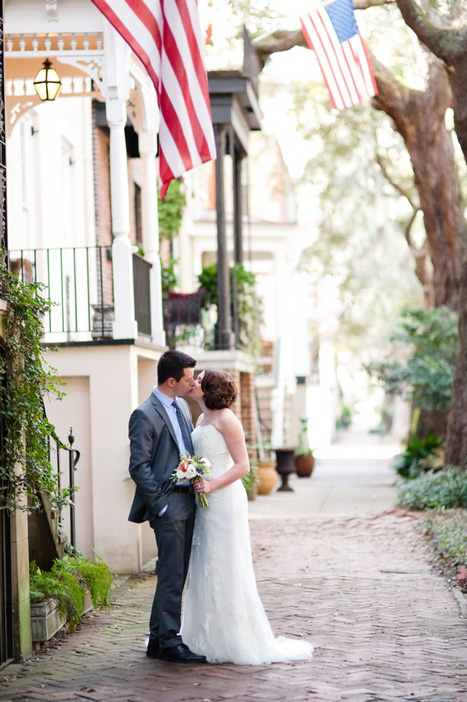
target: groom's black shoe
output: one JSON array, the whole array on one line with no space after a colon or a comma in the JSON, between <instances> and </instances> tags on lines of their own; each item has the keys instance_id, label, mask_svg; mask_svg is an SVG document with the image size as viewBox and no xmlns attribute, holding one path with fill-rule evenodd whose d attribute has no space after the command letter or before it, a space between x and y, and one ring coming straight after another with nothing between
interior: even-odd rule
<instances>
[{"instance_id":1,"label":"groom's black shoe","mask_svg":"<svg viewBox=\"0 0 467 702\"><path fill-rule=\"evenodd\" d=\"M151 638L149 638L146 654L149 657L156 658L159 648L159 639Z\"/></svg>"},{"instance_id":2,"label":"groom's black shoe","mask_svg":"<svg viewBox=\"0 0 467 702\"><path fill-rule=\"evenodd\" d=\"M202 663L206 662L206 658L204 656L193 653L185 644L181 643L175 646L160 648L156 656L160 660L185 663Z\"/></svg>"}]
</instances>

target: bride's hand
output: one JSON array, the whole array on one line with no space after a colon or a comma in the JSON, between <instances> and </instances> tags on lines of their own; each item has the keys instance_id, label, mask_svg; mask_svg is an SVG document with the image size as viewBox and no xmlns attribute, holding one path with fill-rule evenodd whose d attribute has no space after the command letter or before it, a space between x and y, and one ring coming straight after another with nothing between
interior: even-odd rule
<instances>
[{"instance_id":1,"label":"bride's hand","mask_svg":"<svg viewBox=\"0 0 467 702\"><path fill-rule=\"evenodd\" d=\"M201 493L207 494L212 491L212 486L210 482L205 480L206 479L200 479L195 481L194 486L195 491L198 493L203 492Z\"/></svg>"}]
</instances>

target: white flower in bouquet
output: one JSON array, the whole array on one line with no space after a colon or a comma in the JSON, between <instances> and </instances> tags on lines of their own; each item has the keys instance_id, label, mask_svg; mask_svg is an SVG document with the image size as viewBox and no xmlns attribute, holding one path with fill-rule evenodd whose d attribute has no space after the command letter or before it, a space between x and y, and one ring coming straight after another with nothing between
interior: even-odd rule
<instances>
[{"instance_id":1,"label":"white flower in bouquet","mask_svg":"<svg viewBox=\"0 0 467 702\"><path fill-rule=\"evenodd\" d=\"M202 479L205 474L210 473L211 465L210 461L204 457L187 455L180 455L180 462L170 478L174 482L183 482L188 481L192 483L196 480ZM208 501L204 493L198 493L198 499L200 507L204 507L208 506Z\"/></svg>"}]
</instances>

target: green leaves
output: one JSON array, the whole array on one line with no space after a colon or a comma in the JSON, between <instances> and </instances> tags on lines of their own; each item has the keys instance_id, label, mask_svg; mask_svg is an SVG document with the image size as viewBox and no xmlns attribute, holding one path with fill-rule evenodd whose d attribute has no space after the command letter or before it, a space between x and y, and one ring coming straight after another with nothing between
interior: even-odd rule
<instances>
[{"instance_id":1,"label":"green leaves","mask_svg":"<svg viewBox=\"0 0 467 702\"><path fill-rule=\"evenodd\" d=\"M460 507L467 507L467 473L458 468L451 467L444 471L426 473L410 481L405 481L399 487L399 503L403 506L419 510L428 509L440 509Z\"/></svg>"},{"instance_id":2,"label":"green leaves","mask_svg":"<svg viewBox=\"0 0 467 702\"><path fill-rule=\"evenodd\" d=\"M254 274L246 270L242 264L237 264L230 268L230 286L231 302L233 306L233 278L236 277L236 284L238 313L240 328L240 346L255 357L259 357L261 349L260 326L263 320L261 301L256 291L256 279ZM204 289L203 303L207 308L211 305L217 306L218 299L217 276L217 262L209 266L204 267L198 276L199 290Z\"/></svg>"},{"instance_id":3,"label":"green leaves","mask_svg":"<svg viewBox=\"0 0 467 702\"><path fill-rule=\"evenodd\" d=\"M393 467L400 476L409 479L416 478L421 472L430 470L432 467L430 458L437 454L443 442L439 436L428 434L423 440L415 436L408 443L405 451L397 456L393 462Z\"/></svg>"},{"instance_id":4,"label":"green leaves","mask_svg":"<svg viewBox=\"0 0 467 702\"><path fill-rule=\"evenodd\" d=\"M405 394L414 402L416 406L428 411L448 411L451 400L451 392L457 344L457 315L446 307L439 307L429 311L419 308L407 310L401 314L396 331L390 336L393 346L390 360L366 366L368 372L385 383L387 392Z\"/></svg>"},{"instance_id":5,"label":"green leaves","mask_svg":"<svg viewBox=\"0 0 467 702\"><path fill-rule=\"evenodd\" d=\"M165 200L158 196L159 233L161 240L167 240L171 241L175 235L177 235L180 229L186 204L186 198L182 188L183 181L176 179L171 181Z\"/></svg>"},{"instance_id":6,"label":"green leaves","mask_svg":"<svg viewBox=\"0 0 467 702\"><path fill-rule=\"evenodd\" d=\"M112 575L109 568L97 555L95 563L84 557L78 552L73 556L66 555L60 559L56 559L50 571L42 572L33 560L30 565L30 592L32 600L40 600L52 597L59 601L59 611L68 618L71 631L75 628L80 619L82 612L85 593L89 589L94 608L109 609L111 601Z\"/></svg>"},{"instance_id":7,"label":"green leaves","mask_svg":"<svg viewBox=\"0 0 467 702\"><path fill-rule=\"evenodd\" d=\"M54 374L54 369L48 366L43 357L44 349L41 342L43 332L42 319L51 307L50 301L42 297L43 287L39 284L24 285L4 265L0 265L0 298L8 302L8 311L4 323L6 342L6 358L0 357L0 408L4 419L6 431L0 468L0 478L8 484L6 500L8 508L12 511L19 509L33 509L41 506L39 491L47 493L53 505L59 507L70 499L69 490L59 491L57 477L49 459L50 438L54 439L58 447L62 446L53 426L44 415L43 396L49 392L54 393L60 398L62 394L56 388L62 383Z\"/></svg>"},{"instance_id":8,"label":"green leaves","mask_svg":"<svg viewBox=\"0 0 467 702\"><path fill-rule=\"evenodd\" d=\"M441 512L435 511L429 512L421 525L430 539L439 556L441 556L453 566L463 566L467 565L467 511L462 509L454 509Z\"/></svg>"}]
</instances>

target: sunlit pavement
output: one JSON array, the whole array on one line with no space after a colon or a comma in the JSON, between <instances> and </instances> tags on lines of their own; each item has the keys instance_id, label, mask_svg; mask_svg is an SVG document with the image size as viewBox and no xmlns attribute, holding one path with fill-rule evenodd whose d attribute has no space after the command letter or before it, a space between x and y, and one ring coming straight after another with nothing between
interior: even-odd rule
<instances>
[{"instance_id":1,"label":"sunlit pavement","mask_svg":"<svg viewBox=\"0 0 467 702\"><path fill-rule=\"evenodd\" d=\"M276 491L282 482L279 480L275 491L266 496L259 495L250 505L249 513L251 518L300 516L304 517L323 516L350 516L381 512L394 507L396 499L396 490L394 486L396 475L391 466L392 459L401 449L400 445L393 442L378 434L370 433L370 428L375 425L372 417L359 417L352 427L339 433L337 442L329 447L315 450L315 467L311 478L300 478L293 474L288 480L293 492Z\"/></svg>"}]
</instances>

